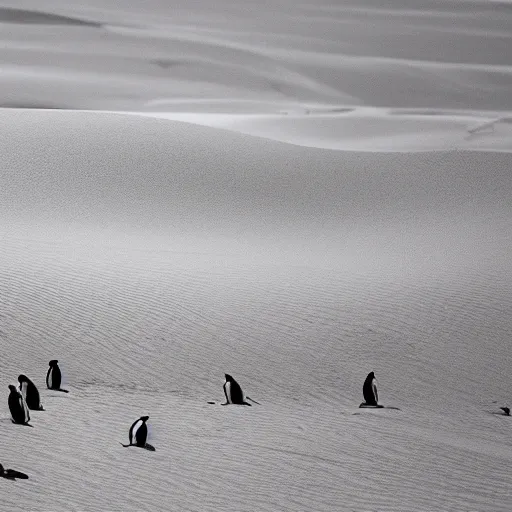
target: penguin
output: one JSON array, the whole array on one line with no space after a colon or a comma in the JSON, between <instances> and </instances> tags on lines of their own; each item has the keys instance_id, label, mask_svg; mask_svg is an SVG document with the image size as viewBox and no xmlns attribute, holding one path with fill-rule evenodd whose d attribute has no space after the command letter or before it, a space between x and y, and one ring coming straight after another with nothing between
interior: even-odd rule
<instances>
[{"instance_id":1,"label":"penguin","mask_svg":"<svg viewBox=\"0 0 512 512\"><path fill-rule=\"evenodd\" d=\"M150 416L142 416L133 423L130 428L129 433L129 444L126 445L121 443L123 447L127 447L134 446L144 448L151 451L155 451L153 446L146 442L148 433L148 431L146 423Z\"/></svg>"},{"instance_id":2,"label":"penguin","mask_svg":"<svg viewBox=\"0 0 512 512\"><path fill-rule=\"evenodd\" d=\"M3 465L1 463L0 465L0 477L7 479L14 480L17 478L22 479L28 479L29 477L25 474L21 472L11 469L4 469Z\"/></svg>"},{"instance_id":3,"label":"penguin","mask_svg":"<svg viewBox=\"0 0 512 512\"><path fill-rule=\"evenodd\" d=\"M64 389L61 389L61 384L62 378L60 369L58 365L58 360L50 360L49 363L49 367L46 378L46 382L48 389L68 393L68 391Z\"/></svg>"},{"instance_id":4,"label":"penguin","mask_svg":"<svg viewBox=\"0 0 512 512\"><path fill-rule=\"evenodd\" d=\"M504 413L504 415L509 416L510 416L510 408L508 407L500 407L501 411L502 409Z\"/></svg>"},{"instance_id":5,"label":"penguin","mask_svg":"<svg viewBox=\"0 0 512 512\"><path fill-rule=\"evenodd\" d=\"M43 411L44 409L40 401L40 396L36 386L29 378L22 374L17 378L20 384L19 388L24 398L29 409L34 410L38 410Z\"/></svg>"},{"instance_id":6,"label":"penguin","mask_svg":"<svg viewBox=\"0 0 512 512\"><path fill-rule=\"evenodd\" d=\"M14 385L9 385L10 393L8 399L8 403L12 418L13 423L25 425L29 426L30 417L28 408L23 396Z\"/></svg>"},{"instance_id":7,"label":"penguin","mask_svg":"<svg viewBox=\"0 0 512 512\"><path fill-rule=\"evenodd\" d=\"M251 404L245 401L243 392L240 386L230 374L225 374L225 378L226 380L223 386L224 391L226 398L226 403L221 405L235 404L251 406Z\"/></svg>"},{"instance_id":8,"label":"penguin","mask_svg":"<svg viewBox=\"0 0 512 512\"><path fill-rule=\"evenodd\" d=\"M377 407L383 407L378 404L378 396L375 377L372 370L367 376L363 385L363 394L365 402L363 402L359 407L366 407L370 406Z\"/></svg>"}]
</instances>

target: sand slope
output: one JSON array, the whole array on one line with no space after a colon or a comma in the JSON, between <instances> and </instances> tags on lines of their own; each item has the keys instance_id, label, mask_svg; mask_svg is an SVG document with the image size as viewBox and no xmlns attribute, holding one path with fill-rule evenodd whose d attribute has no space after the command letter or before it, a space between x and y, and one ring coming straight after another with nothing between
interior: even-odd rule
<instances>
[{"instance_id":1,"label":"sand slope","mask_svg":"<svg viewBox=\"0 0 512 512\"><path fill-rule=\"evenodd\" d=\"M366 154L303 148L213 128L123 115L76 112L1 110L0 261L0 384L5 400L1 406L2 463L31 475L27 482L3 482L1 510L324 510L508 510L512 445L510 418L491 414L510 401L511 334L511 156L472 152ZM40 386L45 412L33 412L33 430L10 424L6 388L23 371ZM224 371L233 374L260 407L220 407ZM149 413L153 452L121 448L132 420ZM402 410L358 410L364 376L375 370L383 403ZM70 395L43 390L47 362L56 357L61 363Z\"/></svg>"},{"instance_id":2,"label":"sand slope","mask_svg":"<svg viewBox=\"0 0 512 512\"><path fill-rule=\"evenodd\" d=\"M0 464L28 473L29 481L0 480L0 511L389 511L510 511L512 419L499 414L501 405L511 406L512 252L512 69L510 61L512 10L510 2L475 0L292 2L221 0L217 2L28 0L0 5L0 271ZM7 404L8 388L22 372L38 384L46 411L32 413L33 429L11 424ZM223 373L231 373L260 407L221 407ZM154 452L124 447L132 421L147 413ZM362 382L371 369L376 372L381 402L397 409L361 410ZM68 395L43 389L49 359L59 359Z\"/></svg>"}]
</instances>

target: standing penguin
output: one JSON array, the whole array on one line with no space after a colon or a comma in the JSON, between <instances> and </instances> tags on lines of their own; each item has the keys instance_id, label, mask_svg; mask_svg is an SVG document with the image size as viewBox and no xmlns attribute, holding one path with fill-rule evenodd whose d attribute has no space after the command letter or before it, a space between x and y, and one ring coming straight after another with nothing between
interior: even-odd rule
<instances>
[{"instance_id":1,"label":"standing penguin","mask_svg":"<svg viewBox=\"0 0 512 512\"><path fill-rule=\"evenodd\" d=\"M46 382L48 389L59 391L67 393L68 391L60 388L62 379L61 371L58 365L58 360L50 360L49 363L49 367L46 378Z\"/></svg>"},{"instance_id":2,"label":"standing penguin","mask_svg":"<svg viewBox=\"0 0 512 512\"><path fill-rule=\"evenodd\" d=\"M225 374L225 378L226 380L223 386L224 391L226 398L226 403L221 405L233 404L244 405L252 406L251 404L245 401L243 392L240 386L230 374Z\"/></svg>"},{"instance_id":3,"label":"standing penguin","mask_svg":"<svg viewBox=\"0 0 512 512\"><path fill-rule=\"evenodd\" d=\"M10 393L8 399L8 404L11 414L13 423L31 426L29 425L30 417L28 408L23 396L14 385L9 385Z\"/></svg>"},{"instance_id":4,"label":"standing penguin","mask_svg":"<svg viewBox=\"0 0 512 512\"><path fill-rule=\"evenodd\" d=\"M123 447L135 446L139 447L144 448L151 451L155 451L153 446L146 442L147 440L148 431L146 423L150 416L142 416L131 425L129 432L129 444L125 445L121 443Z\"/></svg>"},{"instance_id":5,"label":"standing penguin","mask_svg":"<svg viewBox=\"0 0 512 512\"><path fill-rule=\"evenodd\" d=\"M40 401L40 396L36 386L29 378L22 374L17 378L20 384L19 388L24 398L29 409L34 410L38 410L42 411L44 409Z\"/></svg>"},{"instance_id":6,"label":"standing penguin","mask_svg":"<svg viewBox=\"0 0 512 512\"><path fill-rule=\"evenodd\" d=\"M373 371L367 375L363 387L363 394L365 402L360 405L360 407L367 406L380 407L378 404L378 396L375 377Z\"/></svg>"}]
</instances>

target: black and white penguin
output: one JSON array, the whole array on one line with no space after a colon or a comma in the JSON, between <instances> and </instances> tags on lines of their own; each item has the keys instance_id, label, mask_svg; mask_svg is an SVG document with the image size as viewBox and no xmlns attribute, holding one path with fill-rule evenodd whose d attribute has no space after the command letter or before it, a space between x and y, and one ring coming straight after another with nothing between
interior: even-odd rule
<instances>
[{"instance_id":1,"label":"black and white penguin","mask_svg":"<svg viewBox=\"0 0 512 512\"><path fill-rule=\"evenodd\" d=\"M130 428L129 433L129 444L126 445L121 443L123 447L135 446L147 449L151 451L155 450L153 446L146 442L147 441L148 429L146 423L150 416L142 416L133 423Z\"/></svg>"},{"instance_id":2,"label":"black and white penguin","mask_svg":"<svg viewBox=\"0 0 512 512\"><path fill-rule=\"evenodd\" d=\"M375 377L373 371L367 375L363 387L363 394L365 402L361 404L361 407L368 406L379 407L378 402L378 395Z\"/></svg>"},{"instance_id":3,"label":"black and white penguin","mask_svg":"<svg viewBox=\"0 0 512 512\"><path fill-rule=\"evenodd\" d=\"M25 474L21 472L11 469L4 469L3 465L1 463L0 465L0 477L7 479L14 480L17 478L22 479L28 479L29 477Z\"/></svg>"},{"instance_id":4,"label":"black and white penguin","mask_svg":"<svg viewBox=\"0 0 512 512\"><path fill-rule=\"evenodd\" d=\"M46 378L46 382L48 389L59 391L67 393L68 391L64 389L61 389L61 385L62 379L61 371L58 365L58 360L50 360L49 363L49 367Z\"/></svg>"},{"instance_id":5,"label":"black and white penguin","mask_svg":"<svg viewBox=\"0 0 512 512\"><path fill-rule=\"evenodd\" d=\"M12 418L13 423L31 426L29 425L30 417L28 408L23 396L17 388L13 385L9 385L10 393L8 399L8 403Z\"/></svg>"},{"instance_id":6,"label":"black and white penguin","mask_svg":"<svg viewBox=\"0 0 512 512\"><path fill-rule=\"evenodd\" d=\"M44 410L40 400L40 396L36 386L29 378L22 374L17 378L20 384L19 388L27 405L29 409L34 410Z\"/></svg>"},{"instance_id":7,"label":"black and white penguin","mask_svg":"<svg viewBox=\"0 0 512 512\"><path fill-rule=\"evenodd\" d=\"M240 386L230 374L225 374L225 382L223 386L224 391L226 398L226 403L221 405L234 404L251 406L251 404L245 401L243 392Z\"/></svg>"}]
</instances>

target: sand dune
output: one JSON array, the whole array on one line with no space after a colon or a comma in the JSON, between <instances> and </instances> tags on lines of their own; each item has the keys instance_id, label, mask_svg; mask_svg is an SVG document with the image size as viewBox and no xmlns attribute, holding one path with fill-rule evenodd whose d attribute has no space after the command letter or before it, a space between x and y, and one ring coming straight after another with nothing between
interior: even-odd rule
<instances>
[{"instance_id":1,"label":"sand dune","mask_svg":"<svg viewBox=\"0 0 512 512\"><path fill-rule=\"evenodd\" d=\"M127 4L122 10L111 5L52 2L43 10L36 3L26 2L26 9L3 8L2 52L1 56L0 107L85 109L138 112L223 128L295 144L328 149L360 151L421 151L466 149L481 151L510 151L510 133L512 77L509 55L511 37L512 11L506 3L470 2L465 10L456 2L430 2L426 5L357 6L343 3L338 5L302 3L269 12L257 3L243 6L227 0L214 9L201 3L189 7ZM495 120L486 130L471 131L477 125Z\"/></svg>"},{"instance_id":2,"label":"sand dune","mask_svg":"<svg viewBox=\"0 0 512 512\"><path fill-rule=\"evenodd\" d=\"M4 130L0 144L5 168L1 183L2 243L0 251L3 355L0 376L4 390L22 370L40 386L46 412L33 412L33 429L11 425L6 400L2 408L2 462L30 475L30 481L13 485L1 503L4 510L138 510L406 510L450 509L507 510L512 450L509 418L492 413L509 400L511 283L510 264L510 157L506 154L457 152L414 154L364 154L303 148L222 130L164 120L83 112L5 110L0 113ZM223 372L231 372L261 407L221 407ZM157 452L121 448L132 420L143 414L150 414L150 440ZM376 371L383 403L402 410L360 410L362 380L370 369ZM60 360L70 395L43 390L48 359Z\"/></svg>"},{"instance_id":3,"label":"sand dune","mask_svg":"<svg viewBox=\"0 0 512 512\"><path fill-rule=\"evenodd\" d=\"M182 121L207 126L224 128L238 132L303 146L348 151L383 152L451 151L458 150L511 152L512 148L512 114L506 112L476 111L472 112L464 111L459 112L422 109L385 109L362 107L321 107L315 106L298 108L292 106L278 114L197 113L183 112L144 113L145 116Z\"/></svg>"},{"instance_id":4,"label":"sand dune","mask_svg":"<svg viewBox=\"0 0 512 512\"><path fill-rule=\"evenodd\" d=\"M511 404L510 386L512 314L511 44L512 10L510 2L471 1L313 2L167 2L28 0L1 3L0 107L0 390L0 428L3 438L0 463L30 475L20 483L1 479L0 511L294 511L509 511L512 455L511 420L499 408ZM11 424L6 389L23 372L39 386L45 411L32 413L32 428ZM223 374L230 372L260 405L221 407ZM149 414L149 440L156 452L124 447L132 421ZM364 378L371 369L376 373L383 410L359 409ZM46 390L44 381L50 358L59 360L69 394Z\"/></svg>"},{"instance_id":5,"label":"sand dune","mask_svg":"<svg viewBox=\"0 0 512 512\"><path fill-rule=\"evenodd\" d=\"M24 11L4 8L4 17L16 12L20 24L9 23L2 26L2 42L0 96L2 106L34 105L67 108L140 111L154 109L151 102L160 102L157 110L175 111L175 105L169 104L163 109L161 101L168 99L200 102L191 112L209 111L203 99L235 101L225 108L243 113L252 112L259 101L266 113L276 113L292 104L298 107L308 103L349 106L450 108L480 110L510 110L511 81L509 52L511 37L512 10L508 4L485 2L433 2L382 6L318 3L287 3L271 9L263 1L246 4L225 0L213 6L200 2L185 6L154 1L143 4L124 2L122 10L114 2L62 2L54 0L42 8L39 2L24 1ZM60 16L70 23L51 26L46 24ZM34 16L37 23L26 24ZM85 26L72 26L73 20Z\"/></svg>"}]
</instances>

